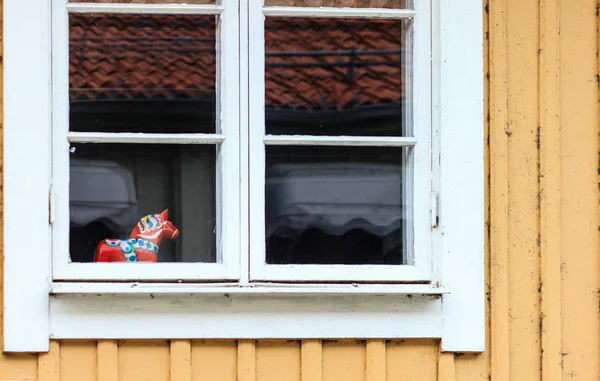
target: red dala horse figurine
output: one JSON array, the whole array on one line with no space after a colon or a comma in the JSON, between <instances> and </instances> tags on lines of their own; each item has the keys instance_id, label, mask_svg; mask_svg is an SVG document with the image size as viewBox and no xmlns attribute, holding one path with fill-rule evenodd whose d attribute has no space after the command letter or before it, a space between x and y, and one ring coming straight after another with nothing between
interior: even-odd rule
<instances>
[{"instance_id":1,"label":"red dala horse figurine","mask_svg":"<svg viewBox=\"0 0 600 381\"><path fill-rule=\"evenodd\" d=\"M136 225L132 231L129 238L124 240L116 239L105 239L100 241L95 251L95 262L157 262L159 246L163 238L176 239L180 232L171 221L168 220L168 208L161 213L148 215L142 218Z\"/></svg>"}]
</instances>

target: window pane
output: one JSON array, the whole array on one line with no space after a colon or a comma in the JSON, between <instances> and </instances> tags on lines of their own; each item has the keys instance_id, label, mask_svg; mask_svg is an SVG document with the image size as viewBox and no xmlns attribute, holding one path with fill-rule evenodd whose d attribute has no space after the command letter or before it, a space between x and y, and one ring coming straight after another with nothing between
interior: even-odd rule
<instances>
[{"instance_id":1,"label":"window pane","mask_svg":"<svg viewBox=\"0 0 600 381\"><path fill-rule=\"evenodd\" d=\"M94 262L94 250L103 239L129 239L136 225L146 215L159 214L168 208L168 218L181 233L172 241L169 229L165 229L158 253L158 262L215 262L216 235L215 184L215 145L148 145L126 144L72 144L70 150L70 248L72 262ZM149 224L145 237L153 236L157 231ZM124 253L116 251L114 258L123 258Z\"/></svg>"},{"instance_id":2,"label":"window pane","mask_svg":"<svg viewBox=\"0 0 600 381\"><path fill-rule=\"evenodd\" d=\"M70 3L116 3L139 4L186 4L209 5L213 5L216 3L215 0L69 0Z\"/></svg>"},{"instance_id":3,"label":"window pane","mask_svg":"<svg viewBox=\"0 0 600 381\"><path fill-rule=\"evenodd\" d=\"M142 15L114 14L108 15L70 14L70 26L69 80L70 86L70 127L71 131L92 132L201 133L215 133L215 75L216 71L215 48L215 37L216 29L215 16L205 15Z\"/></svg>"},{"instance_id":4,"label":"window pane","mask_svg":"<svg viewBox=\"0 0 600 381\"><path fill-rule=\"evenodd\" d=\"M410 20L301 18L267 17L265 25L266 73L266 133L273 134L384 136L410 136L410 106L409 65L412 45L410 39L412 29Z\"/></svg>"},{"instance_id":5,"label":"window pane","mask_svg":"<svg viewBox=\"0 0 600 381\"><path fill-rule=\"evenodd\" d=\"M407 227L411 225L410 188L409 165L411 148L354 147L290 146L266 146L266 256L268 264L406 264L410 248Z\"/></svg>"},{"instance_id":6,"label":"window pane","mask_svg":"<svg viewBox=\"0 0 600 381\"><path fill-rule=\"evenodd\" d=\"M310 7L341 7L364 8L382 8L405 9L412 7L412 0L265 0L265 6L287 6Z\"/></svg>"}]
</instances>

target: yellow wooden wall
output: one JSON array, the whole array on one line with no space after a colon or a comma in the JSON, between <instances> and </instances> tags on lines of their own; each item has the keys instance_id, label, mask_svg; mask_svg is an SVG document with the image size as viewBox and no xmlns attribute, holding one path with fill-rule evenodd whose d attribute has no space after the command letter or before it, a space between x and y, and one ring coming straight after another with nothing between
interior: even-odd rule
<instances>
[{"instance_id":1,"label":"yellow wooden wall","mask_svg":"<svg viewBox=\"0 0 600 381\"><path fill-rule=\"evenodd\" d=\"M440 354L437 341L270 341L179 341L118 342L114 341L52 342L50 352L42 355L0 355L0 379L92 381L192 380L221 381L375 381L430 380L448 381L527 380L598 380L600 376L600 329L599 202L600 198L599 121L598 87L600 80L597 54L599 43L597 0L490 0L483 15L485 21L486 87L486 174L486 222L489 228L486 242L487 316L487 351L480 355Z\"/></svg>"}]
</instances>

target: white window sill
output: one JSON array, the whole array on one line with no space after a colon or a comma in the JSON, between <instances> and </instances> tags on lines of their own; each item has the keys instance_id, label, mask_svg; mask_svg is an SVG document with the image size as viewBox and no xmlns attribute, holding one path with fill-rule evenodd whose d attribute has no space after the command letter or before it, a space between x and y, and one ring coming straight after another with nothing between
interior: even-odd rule
<instances>
[{"instance_id":1,"label":"white window sill","mask_svg":"<svg viewBox=\"0 0 600 381\"><path fill-rule=\"evenodd\" d=\"M175 338L198 339L293 339L319 338L324 339L361 338L441 338L443 329L442 296L449 291L429 285L389 284L296 284L264 283L241 286L237 284L133 283L84 283L56 282L50 286L49 335L51 339L152 339Z\"/></svg>"},{"instance_id":2,"label":"white window sill","mask_svg":"<svg viewBox=\"0 0 600 381\"><path fill-rule=\"evenodd\" d=\"M335 295L341 294L346 295L429 295L440 296L450 292L446 289L427 284L418 285L410 284L396 284L392 285L384 284L298 284L272 283L255 283L244 285L232 283L195 284L175 283L84 283L63 282L51 284L50 295L105 294L143 294L186 295L226 295L230 294L241 295L247 294L262 295Z\"/></svg>"},{"instance_id":3,"label":"white window sill","mask_svg":"<svg viewBox=\"0 0 600 381\"><path fill-rule=\"evenodd\" d=\"M213 287L181 284L122 284L88 284L62 283L53 285L49 308L49 336L53 339L163 339L167 338L206 339L299 339L312 338L331 339L354 338L360 339L377 338L441 338L443 329L442 296L439 289L434 293L418 286L341 286L324 288L319 286L297 288L281 286L273 287L242 287L217 285Z\"/></svg>"}]
</instances>

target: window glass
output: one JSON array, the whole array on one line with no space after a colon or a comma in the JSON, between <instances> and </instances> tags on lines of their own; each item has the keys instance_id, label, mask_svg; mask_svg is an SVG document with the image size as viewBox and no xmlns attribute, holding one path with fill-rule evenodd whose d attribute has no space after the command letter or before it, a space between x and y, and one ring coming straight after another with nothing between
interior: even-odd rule
<instances>
[{"instance_id":1,"label":"window glass","mask_svg":"<svg viewBox=\"0 0 600 381\"><path fill-rule=\"evenodd\" d=\"M269 264L406 264L410 248L408 227L411 226L410 181L408 166L411 148L369 147L276 146L266 146L266 257Z\"/></svg>"},{"instance_id":2,"label":"window glass","mask_svg":"<svg viewBox=\"0 0 600 381\"><path fill-rule=\"evenodd\" d=\"M412 7L412 0L265 0L265 6L286 6L309 7L341 7L364 8L384 8L403 9Z\"/></svg>"},{"instance_id":3,"label":"window glass","mask_svg":"<svg viewBox=\"0 0 600 381\"><path fill-rule=\"evenodd\" d=\"M215 162L216 150L214 145L119 144L86 144L71 144L70 153L70 253L72 262L94 262L96 248L106 239L119 239L126 243L109 252L110 258L122 260L130 247L127 243L128 238L140 238L152 244L159 244L157 262L216 262ZM164 210L168 210L168 216L158 217ZM141 224L144 232L134 230ZM179 231L176 237L172 225ZM154 217L144 219L148 214ZM159 234L162 240L157 242Z\"/></svg>"},{"instance_id":4,"label":"window glass","mask_svg":"<svg viewBox=\"0 0 600 381\"><path fill-rule=\"evenodd\" d=\"M142 15L120 14L70 14L69 61L70 130L80 132L134 132L157 133L214 133L216 129L215 116L216 105L215 100L216 73L215 42L216 26L215 15Z\"/></svg>"},{"instance_id":5,"label":"window glass","mask_svg":"<svg viewBox=\"0 0 600 381\"><path fill-rule=\"evenodd\" d=\"M267 17L265 21L265 90L266 134L308 135L407 136L412 135L410 111L411 94L410 69L412 49L412 19L356 19L281 17Z\"/></svg>"}]
</instances>

